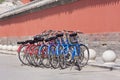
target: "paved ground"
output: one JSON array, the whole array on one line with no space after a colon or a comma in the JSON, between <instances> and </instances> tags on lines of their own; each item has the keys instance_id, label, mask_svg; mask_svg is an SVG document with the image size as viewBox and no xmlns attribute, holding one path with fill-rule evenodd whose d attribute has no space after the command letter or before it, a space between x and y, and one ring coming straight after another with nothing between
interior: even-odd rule
<instances>
[{"instance_id":1,"label":"paved ground","mask_svg":"<svg viewBox=\"0 0 120 80\"><path fill-rule=\"evenodd\" d=\"M108 80L106 79L113 80L120 80L120 70L115 70L111 71L107 69L105 69L93 67L88 66L84 68L83 69L82 71L78 71L74 69L70 70L69 68L64 70L56 69L57 70L51 69L47 69L37 68L29 66L22 66L18 59L16 55L12 55L0 54L0 80L39 80L37 79L42 80L66 80L64 79L69 80Z\"/></svg>"}]
</instances>

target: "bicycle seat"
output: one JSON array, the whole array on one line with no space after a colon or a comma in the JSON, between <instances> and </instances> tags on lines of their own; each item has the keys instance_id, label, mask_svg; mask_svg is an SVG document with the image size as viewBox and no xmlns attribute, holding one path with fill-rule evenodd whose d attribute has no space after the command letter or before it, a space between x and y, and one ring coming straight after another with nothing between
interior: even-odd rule
<instances>
[{"instance_id":1,"label":"bicycle seat","mask_svg":"<svg viewBox=\"0 0 120 80\"><path fill-rule=\"evenodd\" d=\"M62 37L63 35L63 33L55 35L58 37Z\"/></svg>"},{"instance_id":2,"label":"bicycle seat","mask_svg":"<svg viewBox=\"0 0 120 80\"><path fill-rule=\"evenodd\" d=\"M38 38L38 41L44 41L44 38Z\"/></svg>"},{"instance_id":3,"label":"bicycle seat","mask_svg":"<svg viewBox=\"0 0 120 80\"><path fill-rule=\"evenodd\" d=\"M37 36L33 38L35 39L33 40L38 40L38 38L41 38Z\"/></svg>"},{"instance_id":4,"label":"bicycle seat","mask_svg":"<svg viewBox=\"0 0 120 80\"><path fill-rule=\"evenodd\" d=\"M43 41L45 39L40 37L35 37L34 40L37 41Z\"/></svg>"},{"instance_id":5,"label":"bicycle seat","mask_svg":"<svg viewBox=\"0 0 120 80\"><path fill-rule=\"evenodd\" d=\"M51 39L49 40L54 40L58 37L54 36L49 38Z\"/></svg>"},{"instance_id":6,"label":"bicycle seat","mask_svg":"<svg viewBox=\"0 0 120 80\"><path fill-rule=\"evenodd\" d=\"M23 41L21 42L17 42L17 44L25 44L25 42Z\"/></svg>"},{"instance_id":7,"label":"bicycle seat","mask_svg":"<svg viewBox=\"0 0 120 80\"><path fill-rule=\"evenodd\" d=\"M36 41L32 40L28 42L31 44L34 44L35 42Z\"/></svg>"},{"instance_id":8,"label":"bicycle seat","mask_svg":"<svg viewBox=\"0 0 120 80\"><path fill-rule=\"evenodd\" d=\"M46 38L48 39L45 39L45 43L46 42L50 41L50 38Z\"/></svg>"},{"instance_id":9,"label":"bicycle seat","mask_svg":"<svg viewBox=\"0 0 120 80\"><path fill-rule=\"evenodd\" d=\"M50 40L55 40L56 38L56 36L55 36L45 39L45 42L52 41Z\"/></svg>"},{"instance_id":10,"label":"bicycle seat","mask_svg":"<svg viewBox=\"0 0 120 80\"><path fill-rule=\"evenodd\" d=\"M29 43L33 41L34 40L26 40L25 43Z\"/></svg>"},{"instance_id":11,"label":"bicycle seat","mask_svg":"<svg viewBox=\"0 0 120 80\"><path fill-rule=\"evenodd\" d=\"M76 36L77 36L77 33L73 33L68 35L71 37Z\"/></svg>"}]
</instances>

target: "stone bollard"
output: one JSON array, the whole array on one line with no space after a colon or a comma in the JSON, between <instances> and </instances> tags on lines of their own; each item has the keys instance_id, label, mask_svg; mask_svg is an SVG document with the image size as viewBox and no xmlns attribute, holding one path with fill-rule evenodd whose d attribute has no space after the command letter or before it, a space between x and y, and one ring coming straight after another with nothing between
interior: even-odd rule
<instances>
[{"instance_id":1,"label":"stone bollard","mask_svg":"<svg viewBox=\"0 0 120 80\"><path fill-rule=\"evenodd\" d=\"M2 45L0 45L0 51L2 49Z\"/></svg>"},{"instance_id":2,"label":"stone bollard","mask_svg":"<svg viewBox=\"0 0 120 80\"><path fill-rule=\"evenodd\" d=\"M97 61L95 61L96 57L96 51L93 49L89 49L89 61L87 62L92 63ZM88 58L87 50L85 50L84 55L85 58Z\"/></svg>"},{"instance_id":3,"label":"stone bollard","mask_svg":"<svg viewBox=\"0 0 120 80\"><path fill-rule=\"evenodd\" d=\"M7 45L3 45L2 48L2 50L6 50L7 49Z\"/></svg>"},{"instance_id":4,"label":"stone bollard","mask_svg":"<svg viewBox=\"0 0 120 80\"><path fill-rule=\"evenodd\" d=\"M5 50L9 50L9 45L7 45L7 49Z\"/></svg>"},{"instance_id":5,"label":"stone bollard","mask_svg":"<svg viewBox=\"0 0 120 80\"><path fill-rule=\"evenodd\" d=\"M12 47L12 51L17 51L18 47L19 46L15 45Z\"/></svg>"},{"instance_id":6,"label":"stone bollard","mask_svg":"<svg viewBox=\"0 0 120 80\"><path fill-rule=\"evenodd\" d=\"M105 65L111 65L115 64L115 61L117 57L114 51L110 50L108 50L104 52L102 56L102 58L104 62Z\"/></svg>"},{"instance_id":7,"label":"stone bollard","mask_svg":"<svg viewBox=\"0 0 120 80\"><path fill-rule=\"evenodd\" d=\"M12 50L12 45L8 45L7 50L10 51Z\"/></svg>"}]
</instances>

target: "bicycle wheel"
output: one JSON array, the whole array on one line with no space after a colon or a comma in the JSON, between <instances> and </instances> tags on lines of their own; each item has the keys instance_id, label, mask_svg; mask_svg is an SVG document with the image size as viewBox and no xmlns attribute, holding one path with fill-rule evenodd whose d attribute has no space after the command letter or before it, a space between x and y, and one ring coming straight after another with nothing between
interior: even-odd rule
<instances>
[{"instance_id":1,"label":"bicycle wheel","mask_svg":"<svg viewBox=\"0 0 120 80\"><path fill-rule=\"evenodd\" d=\"M65 53L65 56L67 61L67 66L71 66L71 63L73 62L73 51L74 51L74 47L73 46L69 46L69 49L68 50L64 50ZM67 51L67 52L66 52ZM67 53L67 54L66 54Z\"/></svg>"},{"instance_id":2,"label":"bicycle wheel","mask_svg":"<svg viewBox=\"0 0 120 80\"><path fill-rule=\"evenodd\" d=\"M24 45L22 46L21 46L20 50L18 52L18 57L21 63L25 65L28 65L29 64L26 58L27 58L27 55L25 49L26 51L26 46Z\"/></svg>"},{"instance_id":3,"label":"bicycle wheel","mask_svg":"<svg viewBox=\"0 0 120 80\"><path fill-rule=\"evenodd\" d=\"M58 50L59 50L60 55L59 56L59 64L62 70L63 69L67 68L67 59L65 55L63 46L59 46Z\"/></svg>"},{"instance_id":4,"label":"bicycle wheel","mask_svg":"<svg viewBox=\"0 0 120 80\"><path fill-rule=\"evenodd\" d=\"M42 64L44 67L49 68L51 67L50 60L50 55L48 53L48 46L47 45L43 45L40 51L39 57L40 57Z\"/></svg>"},{"instance_id":5,"label":"bicycle wheel","mask_svg":"<svg viewBox=\"0 0 120 80\"><path fill-rule=\"evenodd\" d=\"M32 55L30 53L26 53L27 57L26 55L26 60L28 61L29 65L35 66L34 65L32 58Z\"/></svg>"},{"instance_id":6,"label":"bicycle wheel","mask_svg":"<svg viewBox=\"0 0 120 80\"><path fill-rule=\"evenodd\" d=\"M79 70L79 72L82 68L81 63L81 59L80 59L78 54L77 53L77 49L76 45L72 45L72 47L71 45L69 51L70 51L72 55L70 63L72 69L73 66L77 66L77 70Z\"/></svg>"},{"instance_id":7,"label":"bicycle wheel","mask_svg":"<svg viewBox=\"0 0 120 80\"><path fill-rule=\"evenodd\" d=\"M32 50L33 54L32 52L32 58L34 66L39 66L40 67L42 63L41 59L38 54L39 46L34 46Z\"/></svg>"},{"instance_id":8,"label":"bicycle wheel","mask_svg":"<svg viewBox=\"0 0 120 80\"><path fill-rule=\"evenodd\" d=\"M37 66L36 65L34 62L33 57L34 59L33 51L34 45L28 45L30 46L26 47L26 51L27 57L26 58L29 64L33 66Z\"/></svg>"},{"instance_id":9,"label":"bicycle wheel","mask_svg":"<svg viewBox=\"0 0 120 80\"><path fill-rule=\"evenodd\" d=\"M83 44L80 45L80 50L79 59L81 60L81 64L83 67L87 65L89 58L89 51L88 47ZM87 55L86 57L84 56Z\"/></svg>"},{"instance_id":10,"label":"bicycle wheel","mask_svg":"<svg viewBox=\"0 0 120 80\"><path fill-rule=\"evenodd\" d=\"M53 44L50 48L50 53L49 51L50 58L50 62L51 66L55 69L59 67L59 57L56 53L56 46L54 45Z\"/></svg>"}]
</instances>

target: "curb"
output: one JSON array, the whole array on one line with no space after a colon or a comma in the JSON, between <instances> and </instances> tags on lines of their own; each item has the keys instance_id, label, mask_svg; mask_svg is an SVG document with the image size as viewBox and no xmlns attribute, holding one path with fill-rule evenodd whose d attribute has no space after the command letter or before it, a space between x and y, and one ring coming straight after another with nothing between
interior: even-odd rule
<instances>
[{"instance_id":1,"label":"curb","mask_svg":"<svg viewBox=\"0 0 120 80\"><path fill-rule=\"evenodd\" d=\"M95 63L88 63L89 66L102 68L109 69L111 70L109 71L116 70L120 70L120 64L110 65L101 64Z\"/></svg>"},{"instance_id":2,"label":"curb","mask_svg":"<svg viewBox=\"0 0 120 80\"><path fill-rule=\"evenodd\" d=\"M0 54L13 55L17 55L17 51L12 51L4 50L0 50Z\"/></svg>"}]
</instances>

